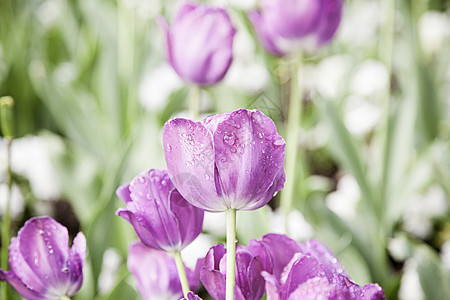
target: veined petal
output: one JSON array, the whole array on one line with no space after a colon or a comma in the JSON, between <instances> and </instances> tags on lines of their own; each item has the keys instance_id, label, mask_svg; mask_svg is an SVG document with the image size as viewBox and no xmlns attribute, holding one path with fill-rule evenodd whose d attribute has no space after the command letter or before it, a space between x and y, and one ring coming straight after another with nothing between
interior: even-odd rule
<instances>
[{"instance_id":1,"label":"veined petal","mask_svg":"<svg viewBox=\"0 0 450 300\"><path fill-rule=\"evenodd\" d=\"M67 264L67 270L63 271L69 272L70 282L68 283L67 294L69 296L71 296L78 292L82 285L83 281L83 270L82 272L84 261L85 263L87 249L86 246L86 238L82 232L79 232L75 238L74 238L72 247L69 251L69 256Z\"/></svg>"},{"instance_id":2,"label":"veined petal","mask_svg":"<svg viewBox=\"0 0 450 300\"><path fill-rule=\"evenodd\" d=\"M262 207L272 198L265 195L272 186L279 172L283 167L285 142L277 133L275 125L272 120L259 111L255 110L251 111L244 109L235 110L226 120L219 123L213 137L214 139L215 159L222 192L228 208L232 208L240 210L252 210Z\"/></svg>"},{"instance_id":3,"label":"veined petal","mask_svg":"<svg viewBox=\"0 0 450 300\"><path fill-rule=\"evenodd\" d=\"M225 299L226 283L225 279L225 275L215 270L211 270L206 267L203 267L200 273L200 279L206 289L211 297L216 300L221 300Z\"/></svg>"},{"instance_id":4,"label":"veined petal","mask_svg":"<svg viewBox=\"0 0 450 300\"><path fill-rule=\"evenodd\" d=\"M215 172L213 140L210 131L200 122L178 118L169 121L165 124L164 129L163 136L165 156L169 173L174 184L182 196L193 205L208 211L225 211L227 208L220 197L217 193L214 177Z\"/></svg>"}]
</instances>

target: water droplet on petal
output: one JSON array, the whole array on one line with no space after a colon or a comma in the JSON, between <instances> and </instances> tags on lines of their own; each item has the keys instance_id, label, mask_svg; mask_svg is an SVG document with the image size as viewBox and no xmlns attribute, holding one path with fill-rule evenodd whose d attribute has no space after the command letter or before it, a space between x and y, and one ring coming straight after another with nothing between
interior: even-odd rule
<instances>
[{"instance_id":1,"label":"water droplet on petal","mask_svg":"<svg viewBox=\"0 0 450 300\"><path fill-rule=\"evenodd\" d=\"M208 180L210 179L210 177L206 172L205 174L205 179Z\"/></svg>"},{"instance_id":2,"label":"water droplet on petal","mask_svg":"<svg viewBox=\"0 0 450 300\"><path fill-rule=\"evenodd\" d=\"M224 137L223 138L224 143L225 143L231 146L235 144L236 138L234 133L232 132L230 133L225 133Z\"/></svg>"},{"instance_id":3,"label":"water droplet on petal","mask_svg":"<svg viewBox=\"0 0 450 300\"><path fill-rule=\"evenodd\" d=\"M146 180L144 176L139 176L138 179L139 182L143 184L143 182L144 184Z\"/></svg>"},{"instance_id":4,"label":"water droplet on petal","mask_svg":"<svg viewBox=\"0 0 450 300\"><path fill-rule=\"evenodd\" d=\"M234 147L230 148L230 150L232 153L236 153L237 151L238 150Z\"/></svg>"},{"instance_id":5,"label":"water droplet on petal","mask_svg":"<svg viewBox=\"0 0 450 300\"><path fill-rule=\"evenodd\" d=\"M273 143L274 146L279 146L284 145L284 141L281 139L277 139L279 140L275 140Z\"/></svg>"},{"instance_id":6,"label":"water droplet on petal","mask_svg":"<svg viewBox=\"0 0 450 300\"><path fill-rule=\"evenodd\" d=\"M168 143L167 142L166 149L168 152L171 152L172 148L172 146Z\"/></svg>"}]
</instances>

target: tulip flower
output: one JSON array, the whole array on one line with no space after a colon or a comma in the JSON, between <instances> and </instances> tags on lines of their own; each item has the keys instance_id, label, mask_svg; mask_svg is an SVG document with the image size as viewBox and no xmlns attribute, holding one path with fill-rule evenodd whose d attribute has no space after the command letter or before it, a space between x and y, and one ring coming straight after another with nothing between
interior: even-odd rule
<instances>
[{"instance_id":1,"label":"tulip flower","mask_svg":"<svg viewBox=\"0 0 450 300\"><path fill-rule=\"evenodd\" d=\"M17 291L20 295L27 299L33 300L56 299L62 299L73 296L81 287L83 280L82 268L86 257L86 238L80 231L74 239L72 247L69 249L69 237L67 229L50 217L38 217L29 219L19 231L17 237L11 239L9 258L10 271L5 271L0 269L0 280L9 282Z\"/></svg>"},{"instance_id":2,"label":"tulip flower","mask_svg":"<svg viewBox=\"0 0 450 300\"><path fill-rule=\"evenodd\" d=\"M325 44L331 40L335 33L340 22L342 10L342 0L263 0L261 3L260 11L253 11L248 15L255 29L257 35L266 50L273 55L280 56L302 50L310 51Z\"/></svg>"},{"instance_id":3,"label":"tulip flower","mask_svg":"<svg viewBox=\"0 0 450 300\"><path fill-rule=\"evenodd\" d=\"M275 193L283 188L285 178L283 165L285 142L277 132L275 125L272 120L257 110L240 109L231 113L224 113L210 116L198 122L180 118L170 120L164 125L163 139L165 147L165 156L169 173L172 180L182 196L193 205L211 212L223 212L229 209L242 210L254 210L261 207L271 200Z\"/></svg>"},{"instance_id":4,"label":"tulip flower","mask_svg":"<svg viewBox=\"0 0 450 300\"><path fill-rule=\"evenodd\" d=\"M252 240L247 247L238 246L236 252L236 271L235 299L239 300L252 299L261 299L265 292L264 280L261 274L262 271L272 272L272 266L271 259L267 251L260 241ZM225 283L226 269L225 265L226 257L226 250L222 244L218 244L210 249L205 258L205 266L201 269L200 278L208 293L216 300L225 300Z\"/></svg>"},{"instance_id":5,"label":"tulip flower","mask_svg":"<svg viewBox=\"0 0 450 300\"><path fill-rule=\"evenodd\" d=\"M116 215L120 216L130 222L143 243L149 247L170 252L178 252L193 241L202 231L204 211L198 208L193 206L185 200L175 188L165 169L153 169L137 176L128 184L123 185L117 189L116 194L126 203L126 208L121 208L117 210Z\"/></svg>"},{"instance_id":6,"label":"tulip flower","mask_svg":"<svg viewBox=\"0 0 450 300\"><path fill-rule=\"evenodd\" d=\"M132 244L129 248L127 263L128 268L137 281L137 287L142 299L147 300L156 299L154 300L165 299L180 299L183 294L181 285L178 276L177 267L174 259L165 252L147 247L141 242L137 242ZM200 286L199 276L200 268L200 263L195 271L186 268L189 285L192 290L197 291Z\"/></svg>"},{"instance_id":7,"label":"tulip flower","mask_svg":"<svg viewBox=\"0 0 450 300\"><path fill-rule=\"evenodd\" d=\"M166 53L168 61L180 77L187 82L202 86L212 85L220 81L225 75L232 61L232 47L235 30L228 15L224 9L214 7L204 4L185 3L181 8L174 23L169 27L165 21L160 22L166 36Z\"/></svg>"},{"instance_id":8,"label":"tulip flower","mask_svg":"<svg viewBox=\"0 0 450 300\"><path fill-rule=\"evenodd\" d=\"M368 284L362 287L352 282L348 277L343 267L331 251L319 241L312 240L303 244L285 249L292 255L292 250L300 252L295 253L288 264L284 267L282 273L273 272L273 274L263 270L262 275L265 279L267 296L267 300L288 300L303 299L307 300L320 299L381 300L385 300L385 296L381 287L376 284ZM278 245L271 243L264 242L265 235L261 241L269 250L273 259L277 260L277 254L282 252L283 245ZM271 242L275 241L275 234L270 237ZM277 262L285 260L286 256Z\"/></svg>"}]
</instances>

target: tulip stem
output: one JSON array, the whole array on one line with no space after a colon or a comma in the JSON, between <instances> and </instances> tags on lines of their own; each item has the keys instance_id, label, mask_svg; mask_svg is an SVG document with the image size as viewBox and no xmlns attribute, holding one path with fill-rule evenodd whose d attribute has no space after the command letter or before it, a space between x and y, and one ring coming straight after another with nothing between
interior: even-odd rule
<instances>
[{"instance_id":1,"label":"tulip stem","mask_svg":"<svg viewBox=\"0 0 450 300\"><path fill-rule=\"evenodd\" d=\"M11 158L11 146L13 138L13 112L12 110L14 103L13 97L5 96L0 98L0 108L1 122L0 126L6 141L6 175L7 193L6 202L1 231L2 233L1 239L2 245L0 257L1 261L0 267L4 270L8 270L8 248L10 241L11 220L10 213L10 206L12 194L12 181ZM7 286L7 282L2 282L1 291L2 289L2 299L8 300Z\"/></svg>"},{"instance_id":2,"label":"tulip stem","mask_svg":"<svg viewBox=\"0 0 450 300\"><path fill-rule=\"evenodd\" d=\"M187 298L187 295L190 290L186 273L184 265L182 260L180 251L178 251L173 253L173 256L175 260L181 285L182 287L184 298L188 299Z\"/></svg>"},{"instance_id":3,"label":"tulip stem","mask_svg":"<svg viewBox=\"0 0 450 300\"><path fill-rule=\"evenodd\" d=\"M236 209L229 208L226 213L226 241L227 245L226 264L226 300L234 300L235 276L235 270L236 248Z\"/></svg>"},{"instance_id":4,"label":"tulip stem","mask_svg":"<svg viewBox=\"0 0 450 300\"><path fill-rule=\"evenodd\" d=\"M64 295L60 297L60 300L71 300L71 298L65 295Z\"/></svg>"},{"instance_id":5,"label":"tulip stem","mask_svg":"<svg viewBox=\"0 0 450 300\"><path fill-rule=\"evenodd\" d=\"M289 110L286 132L286 159L285 163L286 167L286 181L284 190L281 195L281 207L284 211L286 216L286 224L287 222L287 218L291 209L293 200L294 188L296 181L295 177L297 169L301 172L302 170L302 166L298 167L297 161L298 151L298 140L300 132L300 123L303 99L302 96L302 90L298 80L301 69L302 55L300 52L291 64Z\"/></svg>"},{"instance_id":6,"label":"tulip stem","mask_svg":"<svg viewBox=\"0 0 450 300\"><path fill-rule=\"evenodd\" d=\"M201 87L197 86L198 85L193 85L190 92L189 99L189 111L191 116L194 121L197 121L198 117L199 117L200 105Z\"/></svg>"}]
</instances>

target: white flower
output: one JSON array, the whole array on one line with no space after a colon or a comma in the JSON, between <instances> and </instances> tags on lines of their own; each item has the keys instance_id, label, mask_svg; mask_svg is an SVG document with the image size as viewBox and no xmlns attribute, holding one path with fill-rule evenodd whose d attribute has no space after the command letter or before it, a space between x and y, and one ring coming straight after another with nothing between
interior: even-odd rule
<instances>
[{"instance_id":1,"label":"white flower","mask_svg":"<svg viewBox=\"0 0 450 300\"><path fill-rule=\"evenodd\" d=\"M182 87L183 83L182 81L173 69L168 63L162 63L162 64L154 68L144 76L139 87L139 99L142 105L149 111L157 111L162 109L166 104L171 94Z\"/></svg>"},{"instance_id":2,"label":"white flower","mask_svg":"<svg viewBox=\"0 0 450 300\"><path fill-rule=\"evenodd\" d=\"M337 185L337 190L327 195L326 200L326 204L330 210L346 221L351 221L355 219L356 215L356 208L358 203L360 199L360 189L358 184L356 180L352 175L346 174L339 181Z\"/></svg>"},{"instance_id":3,"label":"white flower","mask_svg":"<svg viewBox=\"0 0 450 300\"><path fill-rule=\"evenodd\" d=\"M23 212L24 206L24 199L22 194L21 193L19 187L14 184L13 183L12 187L9 210L10 208L10 215L12 219L14 219ZM0 214L3 216L5 212L8 193L9 193L7 184L0 184Z\"/></svg>"},{"instance_id":4,"label":"white flower","mask_svg":"<svg viewBox=\"0 0 450 300\"><path fill-rule=\"evenodd\" d=\"M447 200L444 192L440 186L431 186L427 191L425 195L416 195L411 198L405 209L405 212L403 218L403 225L406 231L418 237L423 239L427 238L432 231L433 224L431 219L446 214L448 210Z\"/></svg>"},{"instance_id":5,"label":"white flower","mask_svg":"<svg viewBox=\"0 0 450 300\"><path fill-rule=\"evenodd\" d=\"M447 41L450 36L450 19L447 14L435 11L426 11L420 18L418 24L418 28L419 38L423 49L426 53L430 55L435 54L442 50L443 46Z\"/></svg>"}]
</instances>

